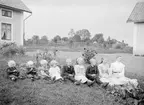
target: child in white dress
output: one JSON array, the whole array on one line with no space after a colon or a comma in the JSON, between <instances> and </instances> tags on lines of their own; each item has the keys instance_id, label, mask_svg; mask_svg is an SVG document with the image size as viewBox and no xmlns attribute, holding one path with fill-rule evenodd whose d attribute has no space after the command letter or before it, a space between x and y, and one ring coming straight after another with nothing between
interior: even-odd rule
<instances>
[{"instance_id":1,"label":"child in white dress","mask_svg":"<svg viewBox=\"0 0 144 105\"><path fill-rule=\"evenodd\" d=\"M58 62L56 60L52 60L50 63L49 76L50 76L52 80L57 80L62 79L63 80L61 76L61 71L58 65Z\"/></svg>"},{"instance_id":2,"label":"child in white dress","mask_svg":"<svg viewBox=\"0 0 144 105\"><path fill-rule=\"evenodd\" d=\"M81 57L77 59L77 62L78 64L74 66L75 73L75 77L74 77L76 81L79 81L81 83L93 82L89 80L88 79L86 76L86 70L84 66L84 62L83 57L82 59Z\"/></svg>"},{"instance_id":3,"label":"child in white dress","mask_svg":"<svg viewBox=\"0 0 144 105\"><path fill-rule=\"evenodd\" d=\"M110 85L113 85L111 86L116 85L123 85L130 84L134 86L135 87L139 86L138 85L137 79L132 79L125 77L125 66L122 62L121 64L121 56L119 56L117 57L115 62L111 64L111 74Z\"/></svg>"},{"instance_id":4,"label":"child in white dress","mask_svg":"<svg viewBox=\"0 0 144 105\"><path fill-rule=\"evenodd\" d=\"M107 64L107 60L108 59L104 58L102 63L98 65L99 73L100 81L104 83L109 83L110 73L110 67L108 63Z\"/></svg>"}]
</instances>

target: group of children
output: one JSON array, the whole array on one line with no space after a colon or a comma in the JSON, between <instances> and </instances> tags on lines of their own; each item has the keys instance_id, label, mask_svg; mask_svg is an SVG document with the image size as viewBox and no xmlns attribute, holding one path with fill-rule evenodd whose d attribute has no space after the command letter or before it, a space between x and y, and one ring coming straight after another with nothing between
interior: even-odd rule
<instances>
[{"instance_id":1,"label":"group of children","mask_svg":"<svg viewBox=\"0 0 144 105\"><path fill-rule=\"evenodd\" d=\"M24 73L26 78L30 78L33 81L39 79L43 79L52 81L52 83L55 83L57 81L65 81L69 80L75 84L75 85L86 84L89 86L93 86L94 83L96 83L102 87L107 88L108 87L119 90L123 90L133 94L134 92L131 91L135 90L139 90L138 92L142 91L138 89L138 83L137 79L132 79L125 77L125 66L121 61L122 56L118 56L116 59L116 61L110 65L108 63L107 59L105 58L98 64L95 58L90 59L90 65L85 65L84 59L81 57L77 58L76 63L75 65L72 64L72 60L70 59L66 59L66 65L65 65L61 67L56 60L52 60L49 64L47 60L40 60L39 64L40 64L38 68L37 65L35 65L33 61L29 61L26 63L26 67L24 67L25 69L24 68L25 73ZM7 74L8 78L12 80L12 81L16 81L18 79L22 79L23 77L21 74L21 70L18 69L16 65L16 62L12 60L11 59L8 63ZM139 92L138 95L140 94Z\"/></svg>"},{"instance_id":2,"label":"group of children","mask_svg":"<svg viewBox=\"0 0 144 105\"><path fill-rule=\"evenodd\" d=\"M107 59L103 59L103 61L99 64L97 64L97 62L95 58L90 59L90 65L89 65L86 67L85 68L84 59L81 57L77 58L76 63L77 64L73 66L72 61L71 59L66 59L66 65L65 65L62 67L60 66L56 60L52 60L48 65L48 61L44 60L42 60L39 62L40 66L36 68L33 61L28 61L26 64L25 73L26 77L31 79L33 81L40 78L44 79L48 79L54 81L62 81L69 80L73 82L73 83L77 85L82 84L88 84L86 85L91 86L95 83L96 83L105 87L108 85L112 86L117 85L126 85L128 84L133 86L136 88L138 85L138 83L136 79L130 79L124 76L125 71L124 69L125 67L123 63L121 63L121 56L118 56L115 62L111 64L111 66L108 64ZM14 81L15 81L19 78L22 78L20 71L18 70L16 66L16 62L12 60L11 59L8 63L7 74L8 78L9 78Z\"/></svg>"}]
</instances>

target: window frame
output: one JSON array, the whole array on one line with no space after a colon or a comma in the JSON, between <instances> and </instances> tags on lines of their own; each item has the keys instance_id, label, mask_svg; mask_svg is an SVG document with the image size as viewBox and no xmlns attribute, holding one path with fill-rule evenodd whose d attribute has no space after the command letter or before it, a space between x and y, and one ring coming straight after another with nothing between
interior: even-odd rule
<instances>
[{"instance_id":1,"label":"window frame","mask_svg":"<svg viewBox=\"0 0 144 105\"><path fill-rule=\"evenodd\" d=\"M13 11L11 10L2 8L1 11L1 16L4 17L9 18L9 19L13 18ZM7 11L11 12L11 17L3 15L3 11Z\"/></svg>"},{"instance_id":2,"label":"window frame","mask_svg":"<svg viewBox=\"0 0 144 105\"><path fill-rule=\"evenodd\" d=\"M5 41L12 41L13 39L13 29L12 31L13 27L13 24L4 22L1 22L0 24L1 26L1 30L0 28L1 32L0 30L1 34L0 40ZM11 39L2 39L2 24L11 25L10 38Z\"/></svg>"}]
</instances>

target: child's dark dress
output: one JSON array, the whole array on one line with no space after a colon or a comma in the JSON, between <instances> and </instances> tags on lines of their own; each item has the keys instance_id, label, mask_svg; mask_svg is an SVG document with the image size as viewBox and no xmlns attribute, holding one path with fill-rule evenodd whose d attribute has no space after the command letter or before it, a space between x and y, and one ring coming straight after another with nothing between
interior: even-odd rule
<instances>
[{"instance_id":1,"label":"child's dark dress","mask_svg":"<svg viewBox=\"0 0 144 105\"><path fill-rule=\"evenodd\" d=\"M75 82L74 76L75 74L74 67L72 66L63 66L62 76L64 79L68 79L72 81L73 82ZM71 75L71 76L70 77L70 75Z\"/></svg>"},{"instance_id":2,"label":"child's dark dress","mask_svg":"<svg viewBox=\"0 0 144 105\"><path fill-rule=\"evenodd\" d=\"M91 66L88 66L86 72L86 76L89 80L94 81L94 80L99 84L101 84L99 77L99 71L97 65L93 66L89 65ZM92 74L95 74L95 76L92 76Z\"/></svg>"},{"instance_id":3,"label":"child's dark dress","mask_svg":"<svg viewBox=\"0 0 144 105\"><path fill-rule=\"evenodd\" d=\"M11 67L7 68L7 76L11 78L12 77L13 77L17 78L19 75L20 74L16 67Z\"/></svg>"}]
</instances>

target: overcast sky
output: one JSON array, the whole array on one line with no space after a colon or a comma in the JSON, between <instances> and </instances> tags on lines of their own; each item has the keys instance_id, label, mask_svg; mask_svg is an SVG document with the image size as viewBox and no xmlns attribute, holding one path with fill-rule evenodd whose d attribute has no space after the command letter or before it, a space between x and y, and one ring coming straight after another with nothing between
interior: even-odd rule
<instances>
[{"instance_id":1,"label":"overcast sky","mask_svg":"<svg viewBox=\"0 0 144 105\"><path fill-rule=\"evenodd\" d=\"M62 37L64 36L68 36L68 31L72 28L76 31L80 29L88 29L91 33L92 36L97 33L103 33L105 38L109 36L118 40L124 40L131 45L132 45L133 41L133 23L126 23L127 20L135 5L138 1L144 1L144 0L23 0L24 3L31 9L33 13L31 17L26 21L26 38L30 38L34 35L39 35L40 37L44 35L47 35L50 40L53 37L58 34Z\"/></svg>"}]
</instances>

